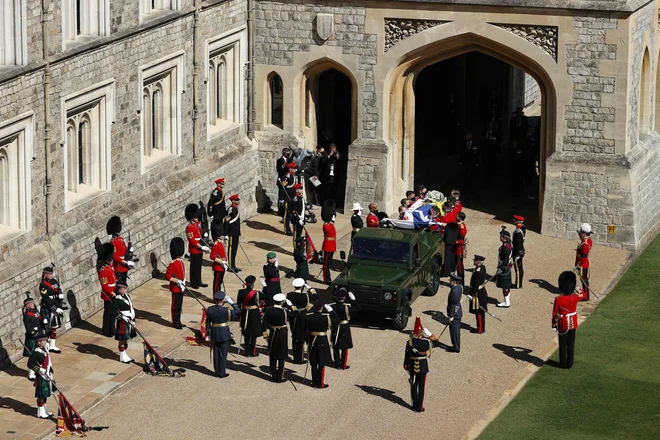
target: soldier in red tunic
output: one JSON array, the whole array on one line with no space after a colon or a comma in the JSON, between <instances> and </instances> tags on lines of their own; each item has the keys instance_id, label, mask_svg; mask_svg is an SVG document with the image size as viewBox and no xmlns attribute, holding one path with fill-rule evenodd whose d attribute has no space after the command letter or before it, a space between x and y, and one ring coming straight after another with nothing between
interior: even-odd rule
<instances>
[{"instance_id":1,"label":"soldier in red tunic","mask_svg":"<svg viewBox=\"0 0 660 440\"><path fill-rule=\"evenodd\" d=\"M456 273L461 279L460 284L465 285L464 254L465 256L464 250L467 242L466 237L467 231L467 227L465 224L466 215L462 211L457 214L458 236L453 250L456 261Z\"/></svg>"},{"instance_id":2,"label":"soldier in red tunic","mask_svg":"<svg viewBox=\"0 0 660 440\"><path fill-rule=\"evenodd\" d=\"M333 200L327 200L322 208L321 215L324 224L322 228L324 237L322 245L322 249L324 253L323 270L323 282L327 284L331 284L330 267L334 252L336 252L336 230L334 225L334 221L336 212L335 203Z\"/></svg>"},{"instance_id":3,"label":"soldier in red tunic","mask_svg":"<svg viewBox=\"0 0 660 440\"><path fill-rule=\"evenodd\" d=\"M103 263L98 274L99 279L101 286L101 298L104 302L103 321L102 332L104 336L111 337L115 335L115 327L116 313L112 305L112 301L115 295L116 283L117 280L115 271L112 264L114 252L114 246L110 243L106 243L101 246L99 254L99 261Z\"/></svg>"},{"instance_id":4,"label":"soldier in red tunic","mask_svg":"<svg viewBox=\"0 0 660 440\"><path fill-rule=\"evenodd\" d=\"M460 191L456 189L453 189L450 194L454 199L455 200L454 209L456 213L462 212L463 206L462 207L462 202L460 200Z\"/></svg>"},{"instance_id":5,"label":"soldier in red tunic","mask_svg":"<svg viewBox=\"0 0 660 440\"><path fill-rule=\"evenodd\" d=\"M378 215L377 216L378 210L378 205L375 203L370 203L368 206L370 212L367 216L366 221L368 229L369 228L378 228L380 225L380 221Z\"/></svg>"},{"instance_id":6,"label":"soldier in red tunic","mask_svg":"<svg viewBox=\"0 0 660 440\"><path fill-rule=\"evenodd\" d=\"M106 227L106 232L112 236L111 242L114 248L113 259L113 265L118 281L126 282L128 270L135 267L134 262L126 259L126 254L129 249L124 239L120 234L122 227L122 223L120 217L114 216L108 220Z\"/></svg>"},{"instance_id":7,"label":"soldier in red tunic","mask_svg":"<svg viewBox=\"0 0 660 440\"><path fill-rule=\"evenodd\" d=\"M576 291L577 280L575 273L569 271L565 271L558 277L558 282L562 295L555 298L552 316L552 323L553 329L558 333L559 345L559 362L560 368L571 368L574 361L574 352L575 336L578 324L576 308L578 303L584 299L585 294L584 289L579 295Z\"/></svg>"},{"instance_id":8,"label":"soldier in red tunic","mask_svg":"<svg viewBox=\"0 0 660 440\"><path fill-rule=\"evenodd\" d=\"M201 273L203 254L205 252L210 252L211 248L201 243L202 231L202 226L198 219L200 210L198 205L194 204L188 204L185 209L185 216L189 223L186 228L186 236L188 240L188 251L190 255L190 286L193 288L208 287L208 284L202 283Z\"/></svg>"},{"instance_id":9,"label":"soldier in red tunic","mask_svg":"<svg viewBox=\"0 0 660 440\"><path fill-rule=\"evenodd\" d=\"M170 241L170 255L173 261L168 266L165 276L170 283L169 289L172 295L172 304L171 308L172 324L174 328L181 329L183 328L180 320L182 311L183 297L185 286L186 271L182 257L185 252L185 244L182 238L176 237Z\"/></svg>"},{"instance_id":10,"label":"soldier in red tunic","mask_svg":"<svg viewBox=\"0 0 660 440\"><path fill-rule=\"evenodd\" d=\"M211 233L214 243L210 254L210 258L213 263L212 268L214 276L213 285L213 293L223 290L222 285L226 268L227 266L225 249L222 238L224 234L223 218L214 219L211 223Z\"/></svg>"},{"instance_id":11,"label":"soldier in red tunic","mask_svg":"<svg viewBox=\"0 0 660 440\"><path fill-rule=\"evenodd\" d=\"M580 241L576 250L575 269L582 281L582 287L585 293L585 301L589 301L589 291L590 263L589 254L593 244L592 240L590 237L592 229L589 223L583 223L577 231Z\"/></svg>"}]
</instances>

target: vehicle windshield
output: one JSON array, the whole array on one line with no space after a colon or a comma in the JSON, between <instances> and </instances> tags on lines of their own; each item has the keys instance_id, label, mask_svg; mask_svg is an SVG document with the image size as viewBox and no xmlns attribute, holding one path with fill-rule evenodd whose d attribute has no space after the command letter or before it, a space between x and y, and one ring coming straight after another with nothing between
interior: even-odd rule
<instances>
[{"instance_id":1,"label":"vehicle windshield","mask_svg":"<svg viewBox=\"0 0 660 440\"><path fill-rule=\"evenodd\" d=\"M355 238L352 245L350 259L361 260L375 260L387 262L409 263L410 259L410 244L403 242L381 241L380 240L361 238Z\"/></svg>"}]
</instances>

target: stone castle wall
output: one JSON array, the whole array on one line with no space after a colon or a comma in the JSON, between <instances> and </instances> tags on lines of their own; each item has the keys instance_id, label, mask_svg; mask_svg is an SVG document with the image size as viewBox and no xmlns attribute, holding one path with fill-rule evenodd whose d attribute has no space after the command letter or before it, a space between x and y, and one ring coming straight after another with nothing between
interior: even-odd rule
<instances>
[{"instance_id":1,"label":"stone castle wall","mask_svg":"<svg viewBox=\"0 0 660 440\"><path fill-rule=\"evenodd\" d=\"M258 183L258 151L256 145L246 140L245 124L207 140L206 115L207 88L203 81L206 63L203 58L205 40L246 24L246 0L205 2L205 9L200 11L198 51L200 58L198 133L193 133L193 29L192 0L183 2L183 10L165 13L146 22L137 30L137 1L111 1L112 35L63 52L60 40L59 1L49 3L49 18L53 36L50 40L52 78L50 98L51 121L50 164L45 164L44 131L43 67L39 1L28 1L28 51L31 71L19 77L7 79L13 72L20 72L20 68L0 69L0 123L31 111L35 120L34 159L31 163L31 190L32 222L30 231L1 242L0 276L0 366L22 355L19 340L24 338L21 309L26 290L38 298L38 286L42 268L54 261L63 288L75 292L66 299L72 308L66 312L66 328L101 309L94 240L108 241L104 226L111 215L121 215L126 239L130 234L140 261L131 273L131 288L151 279L152 268L149 262L151 253L164 265L169 262L168 242L175 236L183 236L185 227L184 207L189 202L207 201L215 178L223 176L227 179L227 193L240 192L242 201L242 219L256 213L256 195ZM111 131L112 190L65 212L64 193L64 152L62 146L62 97L112 78L115 86L115 116ZM142 173L141 169L140 122L141 94L138 76L141 66L179 51L185 54L181 119L182 153ZM44 195L46 165L52 172L52 210L50 239L46 241L46 199ZM197 162L193 157L193 135L197 142Z\"/></svg>"}]
</instances>

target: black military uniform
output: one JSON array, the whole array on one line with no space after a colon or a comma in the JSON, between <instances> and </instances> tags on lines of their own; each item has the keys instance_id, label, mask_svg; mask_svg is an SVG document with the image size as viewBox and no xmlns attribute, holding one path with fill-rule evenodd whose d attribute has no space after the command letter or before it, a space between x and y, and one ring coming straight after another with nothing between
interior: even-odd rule
<instances>
[{"instance_id":1,"label":"black military uniform","mask_svg":"<svg viewBox=\"0 0 660 440\"><path fill-rule=\"evenodd\" d=\"M274 296L274 306L264 309L264 322L269 331L268 338L270 370L272 381L280 383L285 382L284 373L285 361L288 355L288 334L287 323L293 314L298 314L298 312L288 310L282 307L282 302L287 298L282 294L278 294Z\"/></svg>"},{"instance_id":2,"label":"black military uniform","mask_svg":"<svg viewBox=\"0 0 660 440\"><path fill-rule=\"evenodd\" d=\"M516 221L516 228L513 234L512 241L512 252L514 276L512 288L517 289L522 288L524 272L523 263L525 252L524 244L526 232L526 227L522 222L525 218L518 216L514 216L514 221Z\"/></svg>"},{"instance_id":3,"label":"black military uniform","mask_svg":"<svg viewBox=\"0 0 660 440\"><path fill-rule=\"evenodd\" d=\"M307 258L306 243L306 236L300 236L296 241L293 256L296 263L295 276L296 278L309 279L309 266Z\"/></svg>"},{"instance_id":4,"label":"black military uniform","mask_svg":"<svg viewBox=\"0 0 660 440\"><path fill-rule=\"evenodd\" d=\"M222 222L227 214L227 210L225 202L225 197L223 189L216 187L211 194L207 205L208 215ZM224 184L224 178L215 181L216 185L220 183Z\"/></svg>"},{"instance_id":5,"label":"black military uniform","mask_svg":"<svg viewBox=\"0 0 660 440\"><path fill-rule=\"evenodd\" d=\"M422 332L421 320L417 317L414 330L412 335L406 344L403 367L409 374L409 382L411 389L412 406L414 411L421 412L425 410L423 403L425 393L426 377L429 371L428 358L430 358L433 345L432 340L424 336Z\"/></svg>"},{"instance_id":6,"label":"black military uniform","mask_svg":"<svg viewBox=\"0 0 660 440\"><path fill-rule=\"evenodd\" d=\"M246 288L242 289L238 291L237 302L239 304L241 311L240 325L245 344L245 355L248 357L258 356L256 349L256 340L262 333L262 328L261 313L259 307L260 302L262 298L262 293L254 289L253 285L256 280L254 276L250 276L245 279L246 284Z\"/></svg>"},{"instance_id":7,"label":"black military uniform","mask_svg":"<svg viewBox=\"0 0 660 440\"><path fill-rule=\"evenodd\" d=\"M53 369L51 360L48 349L37 344L29 358L27 364L28 368L36 373L35 390L35 395L38 407L37 417L42 418L48 418L53 415L46 410L46 401L52 394ZM35 336L37 341L47 340L47 337L43 332Z\"/></svg>"},{"instance_id":8,"label":"black military uniform","mask_svg":"<svg viewBox=\"0 0 660 440\"><path fill-rule=\"evenodd\" d=\"M281 293L280 275L278 266L274 263L267 262L263 267L263 272L266 284L264 288L264 294L271 298L278 293ZM269 252L267 255L267 259L276 258L276 254L273 252Z\"/></svg>"},{"instance_id":9,"label":"black military uniform","mask_svg":"<svg viewBox=\"0 0 660 440\"><path fill-rule=\"evenodd\" d=\"M29 357L34 351L37 345L37 337L46 333L47 329L46 322L40 314L32 298L28 296L24 301L23 320L25 331L25 338L23 356ZM29 370L29 380L34 380L36 376L34 370Z\"/></svg>"},{"instance_id":10,"label":"black military uniform","mask_svg":"<svg viewBox=\"0 0 660 440\"><path fill-rule=\"evenodd\" d=\"M454 253L454 248L459 236L459 230L458 223L448 223L444 228L443 239L445 246L443 265L441 276L445 277L450 275L455 270L457 265L456 256Z\"/></svg>"},{"instance_id":11,"label":"black military uniform","mask_svg":"<svg viewBox=\"0 0 660 440\"><path fill-rule=\"evenodd\" d=\"M298 190L302 191L302 184L297 184L293 186L294 192L286 202L287 218L290 224L289 228L290 228L293 234L293 239L294 245L296 241L302 234L304 227L304 202L302 197L302 193L298 194Z\"/></svg>"},{"instance_id":12,"label":"black military uniform","mask_svg":"<svg viewBox=\"0 0 660 440\"><path fill-rule=\"evenodd\" d=\"M292 304L292 310L302 312L299 314L293 315L290 320L291 335L292 341L292 346L293 362L297 364L304 364L303 354L304 344L307 340L307 334L305 324L305 313L310 310L312 302L316 300L318 295L314 289L310 289L308 292L304 292L304 280L300 278L295 278L292 284L296 290L287 294L287 298Z\"/></svg>"},{"instance_id":13,"label":"black military uniform","mask_svg":"<svg viewBox=\"0 0 660 440\"><path fill-rule=\"evenodd\" d=\"M477 323L476 330L477 333L484 333L486 330L486 313L488 306L488 295L485 287L481 287L486 281L487 276L486 267L482 264L475 267L470 280L470 289L469 293L472 298L469 304L469 312L475 315ZM485 258L476 254L473 260L483 262Z\"/></svg>"},{"instance_id":14,"label":"black military uniform","mask_svg":"<svg viewBox=\"0 0 660 440\"><path fill-rule=\"evenodd\" d=\"M49 351L56 353L61 353L60 349L56 347L55 342L57 335L57 329L61 327L63 313L62 306L64 296L60 288L59 282L56 278L47 279L46 274L52 274L53 270L50 266L43 269L42 279L39 286L39 290L41 295L41 308L40 313L46 323L49 340Z\"/></svg>"},{"instance_id":15,"label":"black military uniform","mask_svg":"<svg viewBox=\"0 0 660 440\"><path fill-rule=\"evenodd\" d=\"M459 353L460 351L460 332L462 316L462 311L461 300L463 293L463 287L460 283L461 279L458 275L452 274L449 279L457 282L458 283L451 287L448 297L447 310L447 315L450 320L449 327L452 346L447 351Z\"/></svg>"},{"instance_id":16,"label":"black military uniform","mask_svg":"<svg viewBox=\"0 0 660 440\"><path fill-rule=\"evenodd\" d=\"M305 323L308 332L309 348L309 352L308 361L310 364L312 379L312 385L317 388L326 388L329 386L325 382L325 367L333 365L333 361L328 340L328 334L331 330L333 323L338 322L338 317L334 310L329 313L323 313L323 301L317 300L314 304L314 312L306 314Z\"/></svg>"},{"instance_id":17,"label":"black military uniform","mask_svg":"<svg viewBox=\"0 0 660 440\"><path fill-rule=\"evenodd\" d=\"M333 324L332 333L333 352L335 368L345 370L351 367L347 365L348 357L348 350L353 348L352 338L350 324L350 310L360 311L360 304L354 300L354 297L350 298L350 303L345 303L347 293L345 288L340 288L336 294L337 302L329 304L337 314L338 318L338 322Z\"/></svg>"},{"instance_id":18,"label":"black military uniform","mask_svg":"<svg viewBox=\"0 0 660 440\"><path fill-rule=\"evenodd\" d=\"M232 203L227 214L227 218L225 222L226 235L228 238L229 243L227 255L228 257L228 264L235 272L239 272L240 270L236 265L236 256L239 248L240 230L240 223L239 206L233 202L240 200L236 194L230 197Z\"/></svg>"},{"instance_id":19,"label":"black military uniform","mask_svg":"<svg viewBox=\"0 0 660 440\"><path fill-rule=\"evenodd\" d=\"M510 307L510 290L512 286L512 276L511 272L512 262L513 248L510 237L510 233L504 229L500 234L500 237L502 244L498 252L497 280L496 287L501 288L504 296L504 301L497 304L498 307L506 308Z\"/></svg>"},{"instance_id":20,"label":"black military uniform","mask_svg":"<svg viewBox=\"0 0 660 440\"><path fill-rule=\"evenodd\" d=\"M226 366L229 346L235 342L230 331L229 324L233 317L237 316L241 313L239 307L236 303L230 303L230 307L223 306L222 303L226 298L225 293L220 291L214 293L214 299L217 304L207 308L206 315L206 326L207 336L211 341L213 354L214 370L217 377L223 378L229 375L226 371Z\"/></svg>"},{"instance_id":21,"label":"black military uniform","mask_svg":"<svg viewBox=\"0 0 660 440\"><path fill-rule=\"evenodd\" d=\"M364 225L363 219L359 213L354 212L352 216L351 217L351 225L352 227L351 238L352 240L355 235Z\"/></svg>"}]
</instances>

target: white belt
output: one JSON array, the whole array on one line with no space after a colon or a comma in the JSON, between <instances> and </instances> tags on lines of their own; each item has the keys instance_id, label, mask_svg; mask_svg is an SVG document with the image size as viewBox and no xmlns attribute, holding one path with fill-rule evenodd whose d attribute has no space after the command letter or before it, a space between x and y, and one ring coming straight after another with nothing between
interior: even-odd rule
<instances>
[{"instance_id":1,"label":"white belt","mask_svg":"<svg viewBox=\"0 0 660 440\"><path fill-rule=\"evenodd\" d=\"M562 316L569 317L573 316L577 314L577 312L573 312L565 315Z\"/></svg>"}]
</instances>

